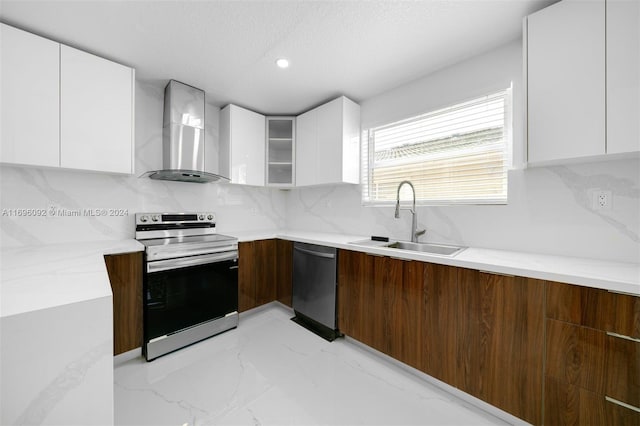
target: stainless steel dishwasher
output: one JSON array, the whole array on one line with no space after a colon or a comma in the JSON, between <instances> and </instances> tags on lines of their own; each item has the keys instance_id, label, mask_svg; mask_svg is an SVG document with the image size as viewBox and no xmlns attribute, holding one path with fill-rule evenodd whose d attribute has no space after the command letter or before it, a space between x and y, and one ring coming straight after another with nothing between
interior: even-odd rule
<instances>
[{"instance_id":1,"label":"stainless steel dishwasher","mask_svg":"<svg viewBox=\"0 0 640 426\"><path fill-rule=\"evenodd\" d=\"M336 310L337 276L337 252L335 248L296 242L293 248L293 275L292 304L296 316L292 320L331 342L338 336Z\"/></svg>"}]
</instances>

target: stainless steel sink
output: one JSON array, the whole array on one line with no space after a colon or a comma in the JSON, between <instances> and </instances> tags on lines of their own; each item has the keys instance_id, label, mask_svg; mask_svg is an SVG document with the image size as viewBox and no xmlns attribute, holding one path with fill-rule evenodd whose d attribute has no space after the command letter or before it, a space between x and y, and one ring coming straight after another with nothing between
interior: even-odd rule
<instances>
[{"instance_id":1,"label":"stainless steel sink","mask_svg":"<svg viewBox=\"0 0 640 426\"><path fill-rule=\"evenodd\" d=\"M423 243L417 243L405 241L397 241L392 243L387 244L386 247L403 250L427 253L439 255L452 257L463 251L466 247L439 244Z\"/></svg>"},{"instance_id":2,"label":"stainless steel sink","mask_svg":"<svg viewBox=\"0 0 640 426\"><path fill-rule=\"evenodd\" d=\"M389 248L401 250L419 252L443 256L452 257L458 254L468 247L441 244L423 243L417 243L406 241L395 241L387 242L368 240L361 240L359 241L355 241L348 243L351 244L372 247Z\"/></svg>"}]
</instances>

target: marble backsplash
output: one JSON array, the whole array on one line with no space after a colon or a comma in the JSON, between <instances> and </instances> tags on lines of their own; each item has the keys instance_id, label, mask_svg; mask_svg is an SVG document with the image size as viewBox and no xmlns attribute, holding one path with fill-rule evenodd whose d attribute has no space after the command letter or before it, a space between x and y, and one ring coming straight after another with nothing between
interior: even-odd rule
<instances>
[{"instance_id":1,"label":"marble backsplash","mask_svg":"<svg viewBox=\"0 0 640 426\"><path fill-rule=\"evenodd\" d=\"M640 263L640 159L632 159L563 166L534 168L510 171L508 205L418 206L418 228L427 230L421 241L447 243L470 246ZM309 230L348 234L388 236L395 239L410 239L411 213L402 210L400 219L394 219L394 206L376 207L362 206L360 185L338 185L325 187L299 188L292 190L287 199L287 228L293 230ZM594 190L607 190L612 192L612 210L595 210L592 203Z\"/></svg>"},{"instance_id":2,"label":"marble backsplash","mask_svg":"<svg viewBox=\"0 0 640 426\"><path fill-rule=\"evenodd\" d=\"M177 182L154 181L147 178L112 176L92 173L55 171L2 166L0 172L2 181L1 208L4 213L16 209L40 209L45 211L45 216L12 216L8 213L0 218L0 236L2 247L83 241L134 238L134 213L145 211L212 211L216 213L218 232L223 233L278 229L285 227L285 200L282 192L263 188L255 188L224 184L210 184L206 185ZM91 216L97 209L107 209L107 216Z\"/></svg>"}]
</instances>

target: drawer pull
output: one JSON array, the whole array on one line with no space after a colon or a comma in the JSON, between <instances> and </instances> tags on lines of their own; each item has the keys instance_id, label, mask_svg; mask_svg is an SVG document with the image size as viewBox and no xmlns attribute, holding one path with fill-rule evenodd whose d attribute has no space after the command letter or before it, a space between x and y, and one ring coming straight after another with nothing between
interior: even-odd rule
<instances>
[{"instance_id":1,"label":"drawer pull","mask_svg":"<svg viewBox=\"0 0 640 426\"><path fill-rule=\"evenodd\" d=\"M629 336L617 334L617 333L610 332L606 332L607 335L610 336L627 340L632 341L638 343L640 343L640 339L634 338Z\"/></svg>"},{"instance_id":2,"label":"drawer pull","mask_svg":"<svg viewBox=\"0 0 640 426\"><path fill-rule=\"evenodd\" d=\"M508 277L514 277L516 276L504 273L501 273L484 270L479 270L480 273L488 274L493 275Z\"/></svg>"},{"instance_id":3,"label":"drawer pull","mask_svg":"<svg viewBox=\"0 0 640 426\"><path fill-rule=\"evenodd\" d=\"M640 408L633 406L617 400L608 396L605 396L605 400L612 403L640 413Z\"/></svg>"},{"instance_id":4,"label":"drawer pull","mask_svg":"<svg viewBox=\"0 0 640 426\"><path fill-rule=\"evenodd\" d=\"M618 291L610 290L606 290L610 293L622 295L632 296L636 297L640 297L640 294L627 292Z\"/></svg>"}]
</instances>

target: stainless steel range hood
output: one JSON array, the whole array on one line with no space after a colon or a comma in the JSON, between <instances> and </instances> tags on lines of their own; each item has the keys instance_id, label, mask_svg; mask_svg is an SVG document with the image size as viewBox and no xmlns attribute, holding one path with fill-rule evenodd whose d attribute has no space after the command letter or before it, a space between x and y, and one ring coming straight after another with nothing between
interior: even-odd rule
<instances>
[{"instance_id":1,"label":"stainless steel range hood","mask_svg":"<svg viewBox=\"0 0 640 426\"><path fill-rule=\"evenodd\" d=\"M204 141L205 127L205 92L201 90L174 80L170 80L165 89L163 128L163 169L146 173L148 177L155 179L202 183L221 181L228 181L228 178L205 171Z\"/></svg>"}]
</instances>

